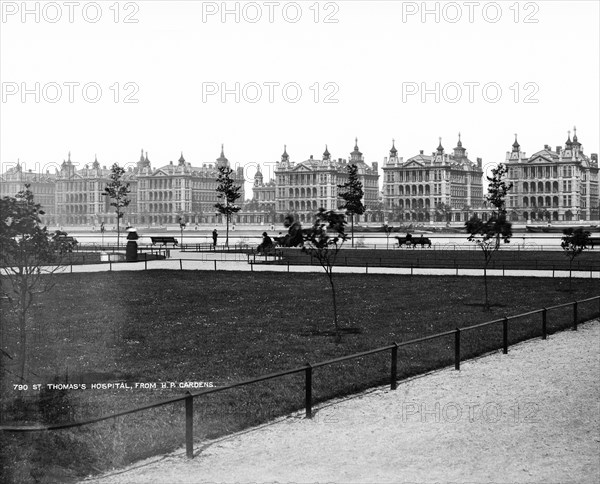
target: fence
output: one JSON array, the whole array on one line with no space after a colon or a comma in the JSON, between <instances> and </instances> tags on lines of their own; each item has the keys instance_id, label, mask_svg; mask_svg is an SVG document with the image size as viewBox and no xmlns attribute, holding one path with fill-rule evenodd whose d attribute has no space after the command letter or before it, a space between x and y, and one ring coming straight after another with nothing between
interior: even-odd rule
<instances>
[{"instance_id":1,"label":"fence","mask_svg":"<svg viewBox=\"0 0 600 484\"><path fill-rule=\"evenodd\" d=\"M306 418L313 418L313 370L346 361L386 352L390 352L389 388L394 391L397 387L398 375L398 349L440 338L451 337L453 341L454 368L459 371L461 360L466 359L465 351L461 349L462 334L491 325L502 325L502 338L501 347L504 354L508 354L510 324L518 319L540 315L539 325L542 339L546 339L548 334L548 312L570 307L571 316L570 325L573 330L577 330L579 322L579 308L584 303L598 302L598 308L592 313L596 316L600 315L600 295L590 298L549 307L452 330L402 342L394 342L386 346L313 364L308 363L304 366L269 374L220 387L207 389L196 393L188 392L182 396L165 400L109 415L83 421L71 423L31 427L5 426L0 427L1 431L16 433L49 431L86 426L95 423L181 402L185 402L185 432L186 452L187 458L193 458L194 446L193 442L194 430L193 414L194 410L194 399L211 394L240 388L257 383L299 373L304 373L304 411Z\"/></svg>"}]
</instances>

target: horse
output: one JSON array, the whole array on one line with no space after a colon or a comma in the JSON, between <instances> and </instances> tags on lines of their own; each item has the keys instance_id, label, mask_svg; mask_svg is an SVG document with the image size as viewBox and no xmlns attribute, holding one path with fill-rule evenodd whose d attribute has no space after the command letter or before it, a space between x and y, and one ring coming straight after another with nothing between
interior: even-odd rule
<instances>
[{"instance_id":1,"label":"horse","mask_svg":"<svg viewBox=\"0 0 600 484\"><path fill-rule=\"evenodd\" d=\"M418 239L414 238L412 240L413 248L417 245L421 245L421 249L422 248L426 245L430 248L432 244L430 239L426 238L421 235Z\"/></svg>"},{"instance_id":2,"label":"horse","mask_svg":"<svg viewBox=\"0 0 600 484\"><path fill-rule=\"evenodd\" d=\"M408 246L413 244L413 238L411 237L404 237L396 236L395 238L397 239L398 247L403 247L401 246L406 245Z\"/></svg>"}]
</instances>

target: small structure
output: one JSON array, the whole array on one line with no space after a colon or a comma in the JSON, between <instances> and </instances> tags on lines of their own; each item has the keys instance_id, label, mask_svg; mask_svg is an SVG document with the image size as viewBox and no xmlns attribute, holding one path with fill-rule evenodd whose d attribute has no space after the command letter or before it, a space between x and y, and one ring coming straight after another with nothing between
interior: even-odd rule
<instances>
[{"instance_id":1,"label":"small structure","mask_svg":"<svg viewBox=\"0 0 600 484\"><path fill-rule=\"evenodd\" d=\"M137 250L138 252L137 240L140 239L136 229L132 227L128 227L127 230L126 260L127 262L133 261L137 261L138 257Z\"/></svg>"}]
</instances>

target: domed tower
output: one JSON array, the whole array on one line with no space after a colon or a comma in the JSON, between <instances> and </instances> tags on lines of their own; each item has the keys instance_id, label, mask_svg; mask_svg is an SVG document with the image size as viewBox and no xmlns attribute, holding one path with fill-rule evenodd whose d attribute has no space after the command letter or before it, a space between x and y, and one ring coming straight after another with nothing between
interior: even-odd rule
<instances>
[{"instance_id":1,"label":"domed tower","mask_svg":"<svg viewBox=\"0 0 600 484\"><path fill-rule=\"evenodd\" d=\"M281 156L281 162L284 163L288 163L289 161L289 156L287 152L287 145L284 145L284 151L282 155Z\"/></svg>"},{"instance_id":2,"label":"domed tower","mask_svg":"<svg viewBox=\"0 0 600 484\"><path fill-rule=\"evenodd\" d=\"M221 148L221 152L219 158L218 157L216 161L217 163L217 167L229 167L229 162L227 158L225 157L224 152L224 145L222 144Z\"/></svg>"},{"instance_id":3,"label":"domed tower","mask_svg":"<svg viewBox=\"0 0 600 484\"><path fill-rule=\"evenodd\" d=\"M329 161L331 158L330 152L328 150L327 144L324 152L323 155L323 161Z\"/></svg>"},{"instance_id":4,"label":"domed tower","mask_svg":"<svg viewBox=\"0 0 600 484\"><path fill-rule=\"evenodd\" d=\"M459 131L458 136L458 140L457 145L454 149L454 155L455 159L461 159L466 158L466 149L463 147L461 139L461 134Z\"/></svg>"},{"instance_id":5,"label":"domed tower","mask_svg":"<svg viewBox=\"0 0 600 484\"><path fill-rule=\"evenodd\" d=\"M355 164L362 161L363 159L362 155L364 155L360 151L357 142L358 144L357 136L355 139L355 145L354 149L350 154L350 163L354 163Z\"/></svg>"},{"instance_id":6,"label":"domed tower","mask_svg":"<svg viewBox=\"0 0 600 484\"><path fill-rule=\"evenodd\" d=\"M263 174L262 174L260 169L260 165L258 165L256 175L255 173L254 180L254 186L257 187L262 186L264 185L263 178Z\"/></svg>"},{"instance_id":7,"label":"domed tower","mask_svg":"<svg viewBox=\"0 0 600 484\"><path fill-rule=\"evenodd\" d=\"M577 154L581 152L583 152L582 145L578 140L578 138L576 132L576 127L574 127L573 131L574 133L572 145L574 153Z\"/></svg>"},{"instance_id":8,"label":"domed tower","mask_svg":"<svg viewBox=\"0 0 600 484\"><path fill-rule=\"evenodd\" d=\"M443 155L444 153L444 149L441 142L442 138L440 136L439 139L439 144L437 148L437 154L439 155Z\"/></svg>"}]
</instances>

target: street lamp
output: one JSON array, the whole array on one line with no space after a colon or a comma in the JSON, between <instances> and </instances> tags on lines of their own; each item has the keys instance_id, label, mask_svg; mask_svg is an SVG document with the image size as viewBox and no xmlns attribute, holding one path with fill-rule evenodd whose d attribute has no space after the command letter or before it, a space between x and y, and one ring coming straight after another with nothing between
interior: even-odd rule
<instances>
[{"instance_id":1,"label":"street lamp","mask_svg":"<svg viewBox=\"0 0 600 484\"><path fill-rule=\"evenodd\" d=\"M183 250L183 231L186 226L186 223L184 222L182 217L179 217L179 223L180 227L181 235L180 243Z\"/></svg>"},{"instance_id":2,"label":"street lamp","mask_svg":"<svg viewBox=\"0 0 600 484\"><path fill-rule=\"evenodd\" d=\"M386 234L386 250L389 250L389 237L392 231L392 227L387 225L389 224L386 222L384 222L384 230Z\"/></svg>"},{"instance_id":3,"label":"street lamp","mask_svg":"<svg viewBox=\"0 0 600 484\"><path fill-rule=\"evenodd\" d=\"M104 239L105 227L104 222L101 222L100 228L102 240L102 245L104 251Z\"/></svg>"}]
</instances>

